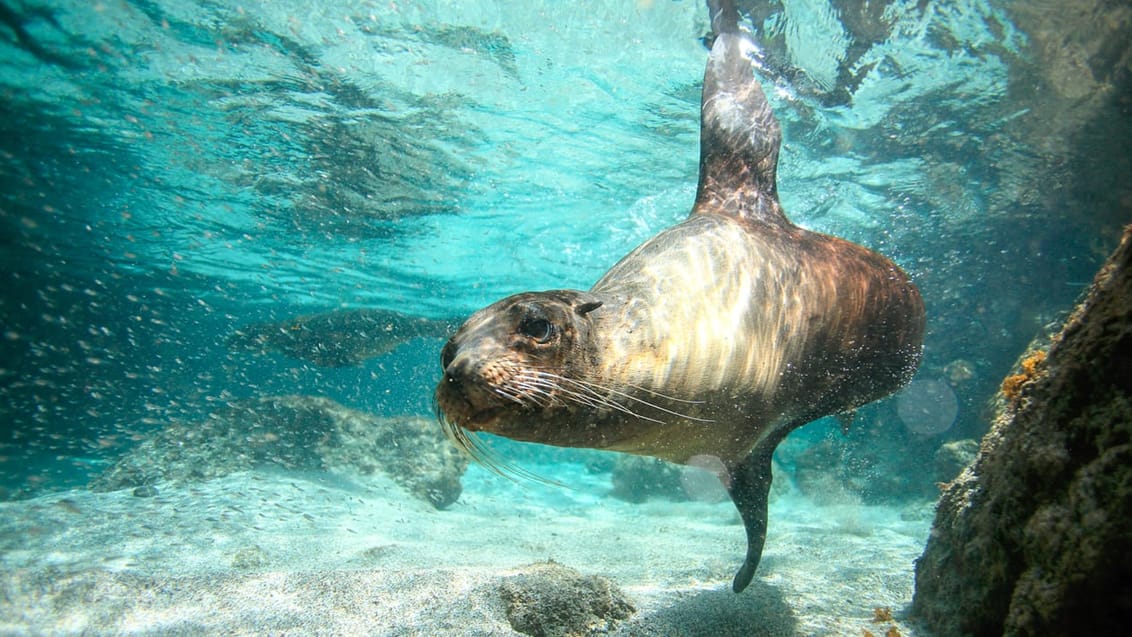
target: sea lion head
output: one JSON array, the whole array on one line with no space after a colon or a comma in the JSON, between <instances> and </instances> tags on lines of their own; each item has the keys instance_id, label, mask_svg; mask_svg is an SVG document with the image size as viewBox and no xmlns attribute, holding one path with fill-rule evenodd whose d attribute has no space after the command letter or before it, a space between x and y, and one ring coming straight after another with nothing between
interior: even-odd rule
<instances>
[{"instance_id":1,"label":"sea lion head","mask_svg":"<svg viewBox=\"0 0 1132 637\"><path fill-rule=\"evenodd\" d=\"M441 350L441 362L444 372L436 391L436 401L441 421L452 439L466 450L474 452L473 444L462 430L494 433L518 440L550 442L556 437L551 429L556 422L560 423L576 407L580 379L591 377L599 352L591 336L594 311L603 305L593 294L571 290L517 293L478 311L465 322Z\"/></svg>"}]
</instances>

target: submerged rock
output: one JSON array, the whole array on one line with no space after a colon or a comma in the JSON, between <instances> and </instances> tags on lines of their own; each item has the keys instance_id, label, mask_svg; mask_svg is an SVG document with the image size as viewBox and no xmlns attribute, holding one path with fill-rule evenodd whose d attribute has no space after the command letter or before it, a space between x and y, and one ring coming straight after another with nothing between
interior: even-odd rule
<instances>
[{"instance_id":1,"label":"submerged rock","mask_svg":"<svg viewBox=\"0 0 1132 637\"><path fill-rule=\"evenodd\" d=\"M1097 275L1086 297L1049 345L1048 355L1037 349L1023 358L1016 373L1004 381L1000 414L982 443L978 457L944 492L926 549L916 565L916 589L912 613L942 637L957 635L1023 635L1114 634L1132 619L1132 454L1132 227L1126 229L1120 246Z\"/></svg>"},{"instance_id":2,"label":"submerged rock","mask_svg":"<svg viewBox=\"0 0 1132 637\"><path fill-rule=\"evenodd\" d=\"M626 619L636 611L635 607L613 582L601 576L585 576L574 570L552 561L528 565L519 574L505 578L499 586L499 592L506 605L508 619L513 629L523 634L535 637L560 637L605 634L620 620Z\"/></svg>"},{"instance_id":3,"label":"submerged rock","mask_svg":"<svg viewBox=\"0 0 1132 637\"><path fill-rule=\"evenodd\" d=\"M634 503L641 503L653 497L658 497L676 501L685 501L689 499L682 485L682 471L680 466L655 458L625 454L621 454L616 460L611 473L612 495L621 500Z\"/></svg>"},{"instance_id":4,"label":"submerged rock","mask_svg":"<svg viewBox=\"0 0 1132 637\"><path fill-rule=\"evenodd\" d=\"M936 483L948 483L962 472L976 457L979 449L978 441L971 439L964 439L946 442L937 449L933 459L933 475Z\"/></svg>"},{"instance_id":5,"label":"submerged rock","mask_svg":"<svg viewBox=\"0 0 1132 637\"><path fill-rule=\"evenodd\" d=\"M462 490L460 479L467 466L467 458L445 439L440 428L431 420L415 417L382 418L347 408L327 398L300 396L282 396L243 400L212 414L204 422L171 424L134 448L88 485L96 492L142 487L163 481L186 482L207 480L268 465L297 470L345 470L366 474L383 472L413 495L442 509L456 501Z\"/></svg>"}]
</instances>

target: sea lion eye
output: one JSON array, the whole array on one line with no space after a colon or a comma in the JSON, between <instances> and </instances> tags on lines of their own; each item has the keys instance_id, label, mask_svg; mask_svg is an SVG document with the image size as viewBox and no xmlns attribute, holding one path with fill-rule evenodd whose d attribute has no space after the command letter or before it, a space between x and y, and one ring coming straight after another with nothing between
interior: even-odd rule
<instances>
[{"instance_id":1,"label":"sea lion eye","mask_svg":"<svg viewBox=\"0 0 1132 637\"><path fill-rule=\"evenodd\" d=\"M518 329L521 334L530 338L539 343L546 343L553 338L555 331L554 325L549 321L543 318L529 318L523 320L519 325Z\"/></svg>"}]
</instances>

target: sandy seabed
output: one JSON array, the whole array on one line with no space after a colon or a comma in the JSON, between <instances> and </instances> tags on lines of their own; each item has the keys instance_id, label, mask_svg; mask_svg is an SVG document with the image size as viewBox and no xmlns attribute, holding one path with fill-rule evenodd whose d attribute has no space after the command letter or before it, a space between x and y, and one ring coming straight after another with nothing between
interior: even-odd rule
<instances>
[{"instance_id":1,"label":"sandy seabed","mask_svg":"<svg viewBox=\"0 0 1132 637\"><path fill-rule=\"evenodd\" d=\"M904 619L913 591L913 560L920 555L931 523L931 504L900 509L847 504L818 506L796 494L778 497L772 504L766 551L753 584L742 594L731 593L730 581L744 553L744 531L730 501L631 504L608 497L608 475L590 475L580 465L553 473L570 488L525 481L513 483L473 466L464 478L465 490L457 505L439 512L381 477L279 472L243 473L192 485L155 484L156 496L138 497L130 490L101 494L73 490L0 506L0 634L133 634L514 635L498 584L530 563L552 560L582 573L610 578L632 600L637 612L603 635L883 635L893 626L904 636L918 634ZM874 623L875 608L891 608L895 621Z\"/></svg>"}]
</instances>

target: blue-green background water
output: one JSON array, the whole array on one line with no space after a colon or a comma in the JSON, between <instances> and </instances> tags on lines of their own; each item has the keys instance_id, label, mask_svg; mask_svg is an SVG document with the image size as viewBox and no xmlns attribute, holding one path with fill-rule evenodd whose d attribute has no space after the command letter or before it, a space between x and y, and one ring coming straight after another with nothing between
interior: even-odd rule
<instances>
[{"instance_id":1,"label":"blue-green background water","mask_svg":"<svg viewBox=\"0 0 1132 637\"><path fill-rule=\"evenodd\" d=\"M287 393L322 395L377 414L430 413L441 340L418 339L359 368L323 369L282 357L228 352L224 339L239 326L338 308L381 308L440 319L457 318L507 294L527 289L585 288L631 247L688 214L697 173L699 85L705 59L706 10L691 0L614 0L593 3L415 2L5 1L0 6L0 216L1 224L0 496L12 498L75 486L172 419L199 419L233 399ZM921 286L929 308L929 331L920 379L942 381L958 396L955 425L931 436L910 430L893 399L865 409L847 438L827 422L798 431L786 449L796 456L812 448L859 466L888 486L867 498L926 497L934 487L921 467L943 441L981 436L989 421L987 402L1026 345L1070 308L1131 217L1129 8L1122 2L899 1L875 3L794 0L742 5L764 44L764 81L785 131L778 190L792 220L879 249L902 265Z\"/></svg>"}]
</instances>

